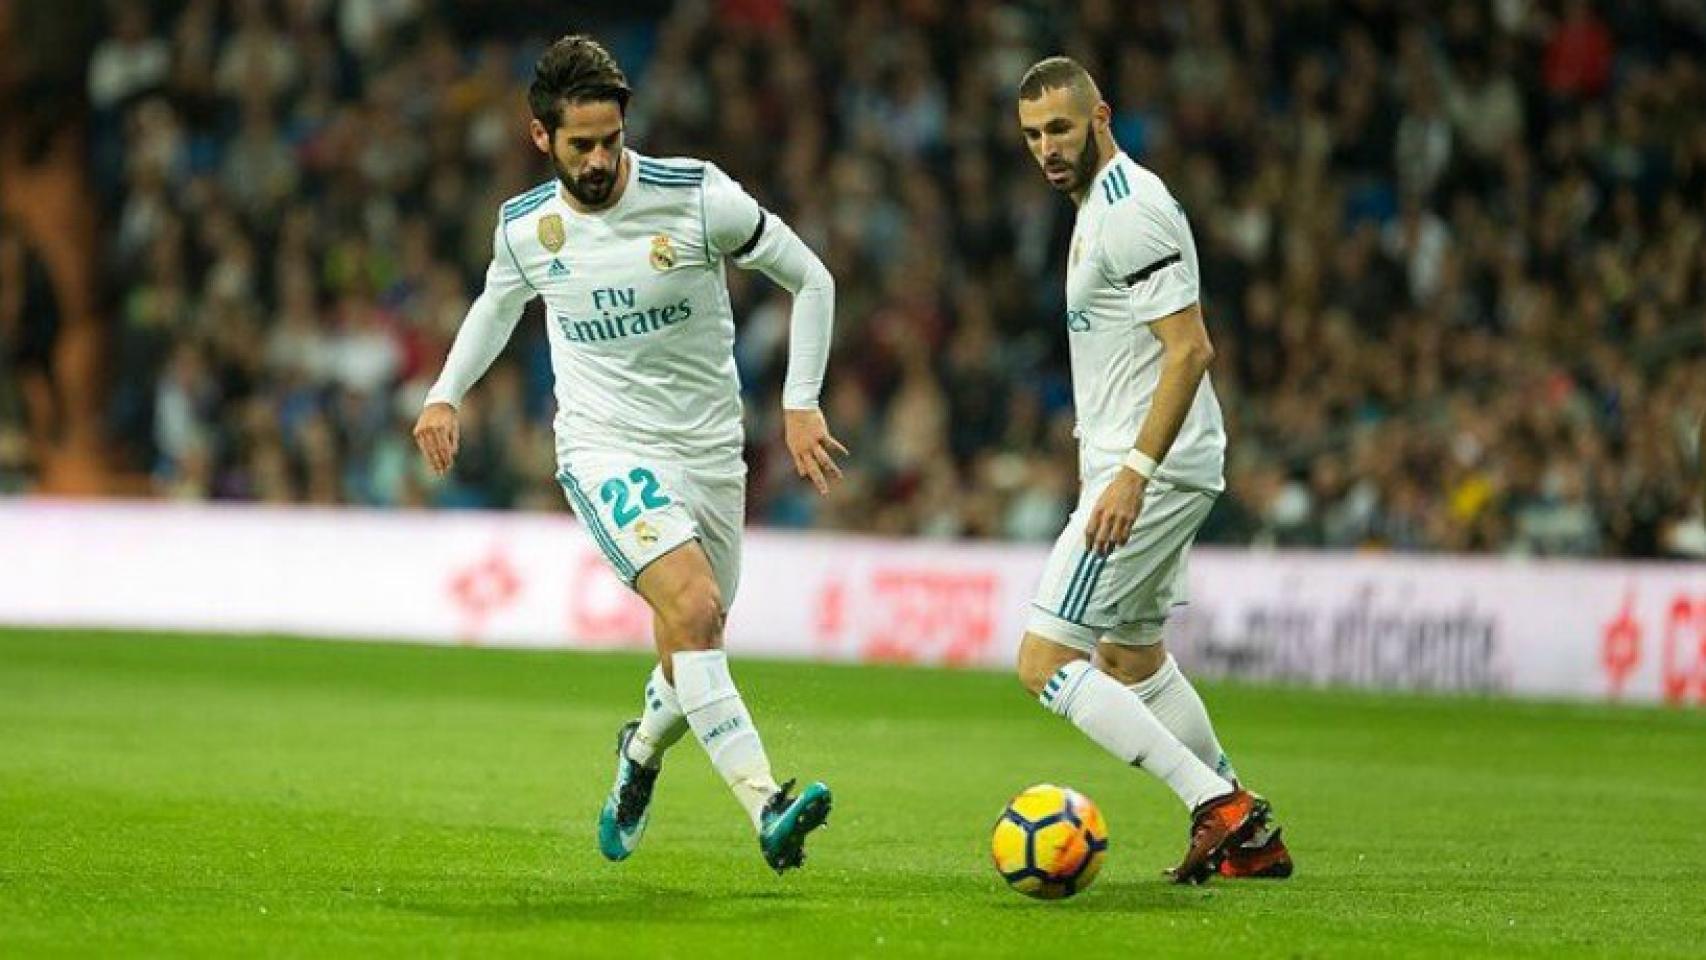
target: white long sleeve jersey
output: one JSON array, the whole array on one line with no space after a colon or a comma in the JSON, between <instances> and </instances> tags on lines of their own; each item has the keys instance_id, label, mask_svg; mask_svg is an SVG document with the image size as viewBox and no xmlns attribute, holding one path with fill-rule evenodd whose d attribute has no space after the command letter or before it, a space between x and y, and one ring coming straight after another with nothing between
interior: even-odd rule
<instances>
[{"instance_id":1,"label":"white long sleeve jersey","mask_svg":"<svg viewBox=\"0 0 1706 960\"><path fill-rule=\"evenodd\" d=\"M1078 434L1083 451L1093 463L1118 463L1131 447L1152 404L1160 379L1164 351L1150 324L1200 301L1197 248L1184 212L1160 179L1121 152L1105 165L1091 185L1077 214L1067 275L1068 330ZM1175 441L1160 464L1157 478L1185 488L1221 491L1226 440L1220 406L1209 376L1205 373Z\"/></svg>"},{"instance_id":2,"label":"white long sleeve jersey","mask_svg":"<svg viewBox=\"0 0 1706 960\"><path fill-rule=\"evenodd\" d=\"M617 204L595 213L578 213L564 200L554 179L502 205L483 292L472 305L428 401L457 404L506 344L527 301L543 296L558 407L555 423L559 459L581 451L620 451L649 456L665 455L710 472L739 472L743 439L739 380L733 356L735 329L723 261L762 271L794 295L785 407L810 408L817 404L832 331L834 284L821 262L780 219L766 212L735 182L710 162L683 159L657 160L627 151L626 184Z\"/></svg>"}]
</instances>

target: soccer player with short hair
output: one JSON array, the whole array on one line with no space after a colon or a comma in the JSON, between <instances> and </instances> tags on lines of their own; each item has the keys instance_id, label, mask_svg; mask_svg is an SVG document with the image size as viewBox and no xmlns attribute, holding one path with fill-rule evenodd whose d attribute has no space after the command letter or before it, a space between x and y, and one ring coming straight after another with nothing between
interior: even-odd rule
<instances>
[{"instance_id":1,"label":"soccer player with short hair","mask_svg":"<svg viewBox=\"0 0 1706 960\"><path fill-rule=\"evenodd\" d=\"M483 292L471 306L413 433L433 470L450 470L458 445L457 403L504 348L527 301L542 296L555 380L558 477L568 499L617 575L645 599L653 611L658 664L648 679L640 716L618 732L616 780L599 816L598 845L608 859L625 860L641 841L664 752L690 728L754 824L764 858L778 873L802 865L804 840L829 814L832 793L819 781L793 795L791 782L778 787L754 722L731 676L722 643L724 619L738 585L745 486L740 387L732 350L735 332L724 264L761 271L793 295L789 362L783 398L785 438L799 474L825 493L846 450L832 437L817 405L834 323L834 281L820 260L788 227L709 161L646 157L624 146L629 85L614 58L588 36L565 36L540 57L529 93L532 140L551 161L555 176L502 204Z\"/></svg>"},{"instance_id":2,"label":"soccer player with short hair","mask_svg":"<svg viewBox=\"0 0 1706 960\"><path fill-rule=\"evenodd\" d=\"M1201 883L1217 871L1228 876L1288 876L1293 865L1265 801L1241 787L1219 743L1203 703L1162 643L1162 627L1172 605L1184 602L1187 551L1222 486L1225 439L1219 403L1206 371L1214 353L1201 312L1197 252L1185 214L1160 179L1119 150L1110 130L1111 112L1088 73L1070 58L1053 57L1033 65L1020 82L1017 109L1022 135L1051 187L1071 197L1078 209L1068 260L1066 317L1080 448L1081 497L1049 557L1018 658L1021 681L1041 702L1125 762L1141 767L1164 781L1192 811L1191 840L1185 857L1170 873L1177 882Z\"/></svg>"}]
</instances>

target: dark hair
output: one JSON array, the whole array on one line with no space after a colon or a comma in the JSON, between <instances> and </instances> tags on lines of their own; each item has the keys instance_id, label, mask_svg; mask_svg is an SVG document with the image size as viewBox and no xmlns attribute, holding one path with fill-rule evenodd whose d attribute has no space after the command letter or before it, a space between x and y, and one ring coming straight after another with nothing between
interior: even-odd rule
<instances>
[{"instance_id":1,"label":"dark hair","mask_svg":"<svg viewBox=\"0 0 1706 960\"><path fill-rule=\"evenodd\" d=\"M1040 98L1047 89L1068 89L1079 95L1092 95L1097 87L1088 72L1077 61L1065 56L1053 56L1040 61L1029 68L1021 79L1018 92L1021 99L1032 100Z\"/></svg>"},{"instance_id":2,"label":"dark hair","mask_svg":"<svg viewBox=\"0 0 1706 960\"><path fill-rule=\"evenodd\" d=\"M631 93L624 73L609 52L592 37L577 34L562 37L547 48L538 61L528 95L532 114L549 130L555 130L561 121L560 104L605 101L615 101L624 116Z\"/></svg>"}]
</instances>

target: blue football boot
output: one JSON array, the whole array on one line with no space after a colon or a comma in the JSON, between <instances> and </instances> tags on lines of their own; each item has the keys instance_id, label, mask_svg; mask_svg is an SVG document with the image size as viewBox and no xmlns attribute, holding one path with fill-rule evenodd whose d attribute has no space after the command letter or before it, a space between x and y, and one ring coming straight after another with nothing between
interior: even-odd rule
<instances>
[{"instance_id":1,"label":"blue football boot","mask_svg":"<svg viewBox=\"0 0 1706 960\"><path fill-rule=\"evenodd\" d=\"M796 797L789 797L795 781L790 779L767 802L761 816L760 847L766 862L779 874L804 863L804 845L807 835L813 830L825 824L831 808L832 798L830 789L823 782L812 782Z\"/></svg>"},{"instance_id":2,"label":"blue football boot","mask_svg":"<svg viewBox=\"0 0 1706 960\"><path fill-rule=\"evenodd\" d=\"M615 781L599 815L598 840L601 853L610 861L621 861L630 856L639 844L649 820L649 808L655 783L661 768L649 768L629 760L626 749L639 726L638 720L627 722L619 731L617 741L617 764Z\"/></svg>"}]
</instances>

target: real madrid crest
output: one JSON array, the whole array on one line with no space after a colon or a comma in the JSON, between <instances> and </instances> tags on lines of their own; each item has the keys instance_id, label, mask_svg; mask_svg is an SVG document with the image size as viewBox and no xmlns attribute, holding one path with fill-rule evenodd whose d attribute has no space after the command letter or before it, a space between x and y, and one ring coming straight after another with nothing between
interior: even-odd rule
<instances>
[{"instance_id":1,"label":"real madrid crest","mask_svg":"<svg viewBox=\"0 0 1706 960\"><path fill-rule=\"evenodd\" d=\"M651 524L644 520L640 520L634 525L635 535L641 545L648 548L653 546L659 541L659 533Z\"/></svg>"},{"instance_id":2,"label":"real madrid crest","mask_svg":"<svg viewBox=\"0 0 1706 960\"><path fill-rule=\"evenodd\" d=\"M541 217L537 223L537 236L541 244L548 250L553 253L559 252L565 243L566 233L563 219L560 214L552 213Z\"/></svg>"},{"instance_id":3,"label":"real madrid crest","mask_svg":"<svg viewBox=\"0 0 1706 960\"><path fill-rule=\"evenodd\" d=\"M651 245L650 262L653 268L661 272L671 269L676 263L676 254L673 248L671 239L668 235L660 234L653 237Z\"/></svg>"}]
</instances>

